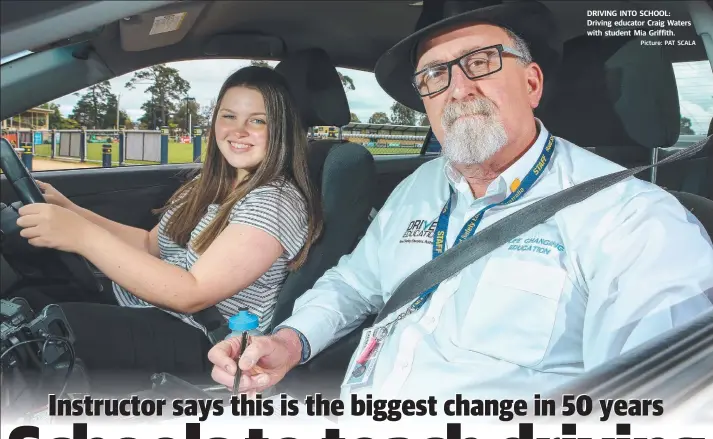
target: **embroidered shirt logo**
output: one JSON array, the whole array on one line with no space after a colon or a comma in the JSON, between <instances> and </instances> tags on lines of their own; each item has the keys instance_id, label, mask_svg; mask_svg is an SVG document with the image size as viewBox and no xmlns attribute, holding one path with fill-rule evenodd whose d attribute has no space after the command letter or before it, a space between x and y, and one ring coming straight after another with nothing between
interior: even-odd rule
<instances>
[{"instance_id":1,"label":"embroidered shirt logo","mask_svg":"<svg viewBox=\"0 0 713 439\"><path fill-rule=\"evenodd\" d=\"M414 220L409 223L399 243L419 243L432 244L436 227L437 227L438 220L437 218L432 220Z\"/></svg>"}]
</instances>

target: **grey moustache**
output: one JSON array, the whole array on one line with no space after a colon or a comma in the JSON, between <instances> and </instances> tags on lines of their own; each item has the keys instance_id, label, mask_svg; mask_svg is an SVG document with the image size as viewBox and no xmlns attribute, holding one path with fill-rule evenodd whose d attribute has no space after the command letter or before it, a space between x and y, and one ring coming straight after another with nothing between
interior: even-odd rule
<instances>
[{"instance_id":1,"label":"grey moustache","mask_svg":"<svg viewBox=\"0 0 713 439\"><path fill-rule=\"evenodd\" d=\"M494 104L489 100L481 98L464 102L456 103L448 105L445 109L442 118L442 125L449 128L455 120L462 116L471 115L492 116L494 112L495 108Z\"/></svg>"}]
</instances>

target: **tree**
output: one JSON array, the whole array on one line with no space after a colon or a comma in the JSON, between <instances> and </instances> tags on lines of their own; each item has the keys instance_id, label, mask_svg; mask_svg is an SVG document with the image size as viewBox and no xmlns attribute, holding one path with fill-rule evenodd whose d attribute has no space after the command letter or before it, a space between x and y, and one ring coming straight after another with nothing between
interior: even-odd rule
<instances>
[{"instance_id":1,"label":"tree","mask_svg":"<svg viewBox=\"0 0 713 439\"><path fill-rule=\"evenodd\" d=\"M190 89L190 84L184 79L180 75L177 69L169 67L164 64L160 64L135 72L130 81L126 83L126 88L133 90L138 83L147 83L151 85L146 90L151 96L150 100L141 105L145 112L142 119L146 118L147 125L149 120L155 129L158 126L167 124L169 119L168 114L176 109L179 104L181 99L185 97Z\"/></svg>"},{"instance_id":2,"label":"tree","mask_svg":"<svg viewBox=\"0 0 713 439\"><path fill-rule=\"evenodd\" d=\"M80 125L91 129L106 128L102 126L107 111L108 101L111 94L111 86L109 81L104 81L88 88L86 93L80 96L79 100L74 107L70 118L76 120ZM79 96L79 92L74 94Z\"/></svg>"},{"instance_id":3,"label":"tree","mask_svg":"<svg viewBox=\"0 0 713 439\"><path fill-rule=\"evenodd\" d=\"M68 130L71 129L75 130L77 129L81 129L81 125L76 120L69 118L63 118L63 119L58 129Z\"/></svg>"},{"instance_id":4,"label":"tree","mask_svg":"<svg viewBox=\"0 0 713 439\"><path fill-rule=\"evenodd\" d=\"M56 103L53 102L49 103L43 104L39 107L51 110L53 112L49 114L49 118L48 123L50 129L77 129L81 128L80 124L76 120L64 117L61 113L59 107Z\"/></svg>"},{"instance_id":5,"label":"tree","mask_svg":"<svg viewBox=\"0 0 713 439\"><path fill-rule=\"evenodd\" d=\"M340 79L345 90L345 91L354 90L355 90L355 87L353 81L349 76L345 75L340 72L338 72Z\"/></svg>"},{"instance_id":6,"label":"tree","mask_svg":"<svg viewBox=\"0 0 713 439\"><path fill-rule=\"evenodd\" d=\"M117 121L117 111L118 101L117 96L110 92L107 100L106 111L102 123L102 128L116 127ZM130 119L127 113L123 111L119 111L119 126L126 126L131 123Z\"/></svg>"},{"instance_id":7,"label":"tree","mask_svg":"<svg viewBox=\"0 0 713 439\"><path fill-rule=\"evenodd\" d=\"M251 60L250 63L251 66L264 67L269 68L273 68L266 62L268 61L260 60Z\"/></svg>"},{"instance_id":8,"label":"tree","mask_svg":"<svg viewBox=\"0 0 713 439\"><path fill-rule=\"evenodd\" d=\"M150 99L142 104L141 108L144 112L142 116L138 119L141 124L147 128L145 129L157 129L168 124L170 120L169 114L175 113L175 106L171 103L168 104L162 107L158 102L152 99Z\"/></svg>"},{"instance_id":9,"label":"tree","mask_svg":"<svg viewBox=\"0 0 713 439\"><path fill-rule=\"evenodd\" d=\"M421 114L420 120L419 121L419 125L422 126L430 126L430 122L426 114Z\"/></svg>"},{"instance_id":10,"label":"tree","mask_svg":"<svg viewBox=\"0 0 713 439\"><path fill-rule=\"evenodd\" d=\"M351 115L350 122L359 123L360 123L360 120L356 114L352 112Z\"/></svg>"},{"instance_id":11,"label":"tree","mask_svg":"<svg viewBox=\"0 0 713 439\"><path fill-rule=\"evenodd\" d=\"M204 125L208 125L211 124L212 120L213 113L217 104L216 98L212 98L210 102L207 106L201 106L201 114L202 120Z\"/></svg>"},{"instance_id":12,"label":"tree","mask_svg":"<svg viewBox=\"0 0 713 439\"><path fill-rule=\"evenodd\" d=\"M43 104L42 108L46 108L54 111L49 116L49 129L61 129L61 125L63 124L64 118L60 112L58 104L53 103Z\"/></svg>"},{"instance_id":13,"label":"tree","mask_svg":"<svg viewBox=\"0 0 713 439\"><path fill-rule=\"evenodd\" d=\"M393 124L400 125L407 125L412 126L416 124L416 116L415 111L409 108L398 102L394 102L394 103L391 107L391 120Z\"/></svg>"},{"instance_id":14,"label":"tree","mask_svg":"<svg viewBox=\"0 0 713 439\"><path fill-rule=\"evenodd\" d=\"M368 123L373 124L386 124L390 123L390 121L386 113L382 112L375 112L369 119Z\"/></svg>"},{"instance_id":15,"label":"tree","mask_svg":"<svg viewBox=\"0 0 713 439\"><path fill-rule=\"evenodd\" d=\"M125 129L129 130L134 129L134 124L132 120L127 116L128 117L124 120L124 124L119 126L122 127Z\"/></svg>"},{"instance_id":16,"label":"tree","mask_svg":"<svg viewBox=\"0 0 713 439\"><path fill-rule=\"evenodd\" d=\"M690 118L685 117L681 117L680 122L680 134L683 135L695 135L695 131L692 128L692 123L690 119Z\"/></svg>"},{"instance_id":17,"label":"tree","mask_svg":"<svg viewBox=\"0 0 713 439\"><path fill-rule=\"evenodd\" d=\"M200 110L200 105L194 100L184 100L178 108L172 120L179 128L188 130L188 116L190 113L190 121L192 127L202 126L204 123Z\"/></svg>"}]
</instances>

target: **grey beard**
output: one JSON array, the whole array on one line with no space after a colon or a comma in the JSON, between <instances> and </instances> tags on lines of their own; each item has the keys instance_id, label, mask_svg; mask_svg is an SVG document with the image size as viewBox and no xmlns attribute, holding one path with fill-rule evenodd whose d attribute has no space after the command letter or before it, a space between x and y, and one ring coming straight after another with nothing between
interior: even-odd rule
<instances>
[{"instance_id":1,"label":"grey beard","mask_svg":"<svg viewBox=\"0 0 713 439\"><path fill-rule=\"evenodd\" d=\"M443 155L452 162L465 165L481 164L489 159L507 143L507 135L504 127L500 120L496 117L495 108L491 101L482 98L474 100L449 105L444 112L442 122L445 132L445 139L443 143ZM475 117L467 117L457 120L461 115L478 115Z\"/></svg>"}]
</instances>

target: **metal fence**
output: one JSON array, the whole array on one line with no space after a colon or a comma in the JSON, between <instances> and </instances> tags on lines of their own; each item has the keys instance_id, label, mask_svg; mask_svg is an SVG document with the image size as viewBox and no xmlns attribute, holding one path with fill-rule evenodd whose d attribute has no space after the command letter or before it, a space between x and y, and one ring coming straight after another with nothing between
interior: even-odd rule
<instances>
[{"instance_id":1,"label":"metal fence","mask_svg":"<svg viewBox=\"0 0 713 439\"><path fill-rule=\"evenodd\" d=\"M193 136L185 139L169 137L167 129L163 133L158 130L40 130L17 129L3 131L2 135L17 147L32 145L33 156L68 161L74 161L100 164L104 166L111 165L166 163L188 163L196 160L205 149L206 137L201 135L203 130L196 130ZM419 154L424 136L403 134L359 133L344 131L340 137L346 140L361 144L374 155L403 154ZM105 144L111 145L110 156L103 152Z\"/></svg>"},{"instance_id":2,"label":"metal fence","mask_svg":"<svg viewBox=\"0 0 713 439\"><path fill-rule=\"evenodd\" d=\"M161 158L161 133L158 131L125 131L125 151L124 156L125 160L160 162Z\"/></svg>"},{"instance_id":3,"label":"metal fence","mask_svg":"<svg viewBox=\"0 0 713 439\"><path fill-rule=\"evenodd\" d=\"M122 165L127 162L161 163L161 132L149 130L128 130L124 131L114 130L4 130L2 135L18 148L27 144L32 144L33 156L64 160L97 163L102 163L102 146L109 143L112 147L112 164Z\"/></svg>"},{"instance_id":4,"label":"metal fence","mask_svg":"<svg viewBox=\"0 0 713 439\"><path fill-rule=\"evenodd\" d=\"M56 153L50 157L57 156L61 158L70 158L81 159L82 153L85 147L82 141L82 132L79 130L75 130L71 131L67 130L68 131L58 131L55 133L53 151ZM59 140L59 144L57 149L57 140Z\"/></svg>"}]
</instances>

